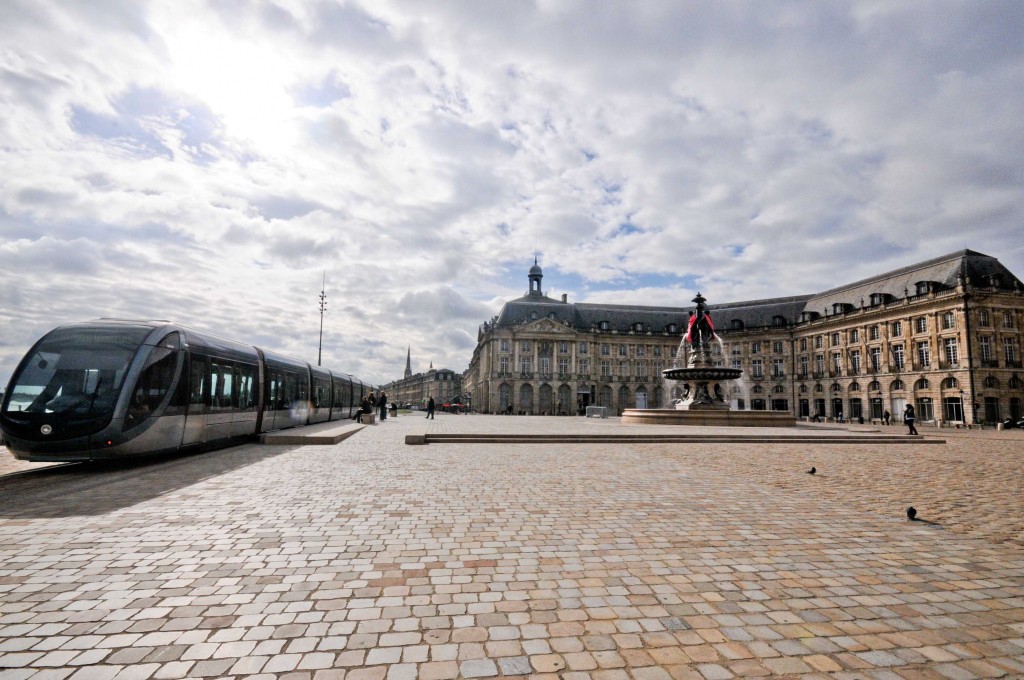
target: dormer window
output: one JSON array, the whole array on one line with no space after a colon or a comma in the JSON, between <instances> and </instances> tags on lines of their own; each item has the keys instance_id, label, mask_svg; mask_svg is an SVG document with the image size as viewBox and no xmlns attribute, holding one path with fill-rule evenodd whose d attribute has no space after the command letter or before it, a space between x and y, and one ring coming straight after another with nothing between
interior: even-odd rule
<instances>
[{"instance_id":1,"label":"dormer window","mask_svg":"<svg viewBox=\"0 0 1024 680\"><path fill-rule=\"evenodd\" d=\"M677 324L673 323L669 323L667 327L667 332L670 333L674 333L678 332L678 328Z\"/></svg>"},{"instance_id":2,"label":"dormer window","mask_svg":"<svg viewBox=\"0 0 1024 680\"><path fill-rule=\"evenodd\" d=\"M642 322L638 322L633 324L632 330L636 332L643 332L643 324Z\"/></svg>"},{"instance_id":3,"label":"dormer window","mask_svg":"<svg viewBox=\"0 0 1024 680\"><path fill-rule=\"evenodd\" d=\"M877 306L883 303L883 297L881 293L871 293L870 296L870 306Z\"/></svg>"},{"instance_id":4,"label":"dormer window","mask_svg":"<svg viewBox=\"0 0 1024 680\"><path fill-rule=\"evenodd\" d=\"M931 289L931 282L927 281L920 281L915 284L916 295L924 295L928 293Z\"/></svg>"},{"instance_id":5,"label":"dormer window","mask_svg":"<svg viewBox=\"0 0 1024 680\"><path fill-rule=\"evenodd\" d=\"M845 311L845 307L844 303L834 303L832 306L833 310L833 314L840 314Z\"/></svg>"},{"instance_id":6,"label":"dormer window","mask_svg":"<svg viewBox=\"0 0 1024 680\"><path fill-rule=\"evenodd\" d=\"M776 315L772 317L772 325L776 327L782 327L786 326L786 318L780 315Z\"/></svg>"},{"instance_id":7,"label":"dormer window","mask_svg":"<svg viewBox=\"0 0 1024 680\"><path fill-rule=\"evenodd\" d=\"M743 330L745 326L743 321L739 319L732 319L730 322L730 328L736 330Z\"/></svg>"},{"instance_id":8,"label":"dormer window","mask_svg":"<svg viewBox=\"0 0 1024 680\"><path fill-rule=\"evenodd\" d=\"M604 331L608 331L610 328L610 323L607 321L601 321L598 325L599 330Z\"/></svg>"}]
</instances>

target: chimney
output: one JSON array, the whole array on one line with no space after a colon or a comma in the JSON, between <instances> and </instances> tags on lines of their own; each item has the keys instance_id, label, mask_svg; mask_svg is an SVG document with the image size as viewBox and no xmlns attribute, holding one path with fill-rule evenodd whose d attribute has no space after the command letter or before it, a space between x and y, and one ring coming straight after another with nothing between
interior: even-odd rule
<instances>
[{"instance_id":1,"label":"chimney","mask_svg":"<svg viewBox=\"0 0 1024 680\"><path fill-rule=\"evenodd\" d=\"M561 301L564 303L568 302L567 301L567 294L565 293L563 293L561 297Z\"/></svg>"}]
</instances>

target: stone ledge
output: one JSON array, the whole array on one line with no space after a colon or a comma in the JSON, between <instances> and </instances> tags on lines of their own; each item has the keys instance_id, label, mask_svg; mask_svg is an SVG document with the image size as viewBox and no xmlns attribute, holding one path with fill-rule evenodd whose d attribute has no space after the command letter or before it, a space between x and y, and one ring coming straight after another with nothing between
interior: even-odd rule
<instances>
[{"instance_id":1,"label":"stone ledge","mask_svg":"<svg viewBox=\"0 0 1024 680\"><path fill-rule=\"evenodd\" d=\"M339 425L338 421L327 423L260 434L260 443L267 445L335 445L362 430L365 425L353 422L349 422Z\"/></svg>"}]
</instances>

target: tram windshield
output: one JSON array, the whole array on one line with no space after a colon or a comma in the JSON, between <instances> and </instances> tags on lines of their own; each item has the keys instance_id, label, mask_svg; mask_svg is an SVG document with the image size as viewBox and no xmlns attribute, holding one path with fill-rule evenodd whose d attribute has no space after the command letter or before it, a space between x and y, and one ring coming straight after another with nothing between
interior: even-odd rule
<instances>
[{"instance_id":1,"label":"tram windshield","mask_svg":"<svg viewBox=\"0 0 1024 680\"><path fill-rule=\"evenodd\" d=\"M111 412L119 394L128 366L150 329L139 327L118 328L77 327L56 330L44 337L22 364L12 381L9 395L4 405L4 413L54 414L69 418L93 418Z\"/></svg>"}]
</instances>

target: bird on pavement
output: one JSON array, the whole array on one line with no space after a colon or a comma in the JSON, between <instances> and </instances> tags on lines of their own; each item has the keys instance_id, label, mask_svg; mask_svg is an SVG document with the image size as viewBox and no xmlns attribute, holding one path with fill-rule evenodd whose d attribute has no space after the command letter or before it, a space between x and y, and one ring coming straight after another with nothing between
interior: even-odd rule
<instances>
[{"instance_id":1,"label":"bird on pavement","mask_svg":"<svg viewBox=\"0 0 1024 680\"><path fill-rule=\"evenodd\" d=\"M915 520L917 512L913 505L907 508L906 514L909 521L913 521Z\"/></svg>"},{"instance_id":2,"label":"bird on pavement","mask_svg":"<svg viewBox=\"0 0 1024 680\"><path fill-rule=\"evenodd\" d=\"M808 471L807 469L807 473L813 475L816 473L816 469L813 465Z\"/></svg>"}]
</instances>

